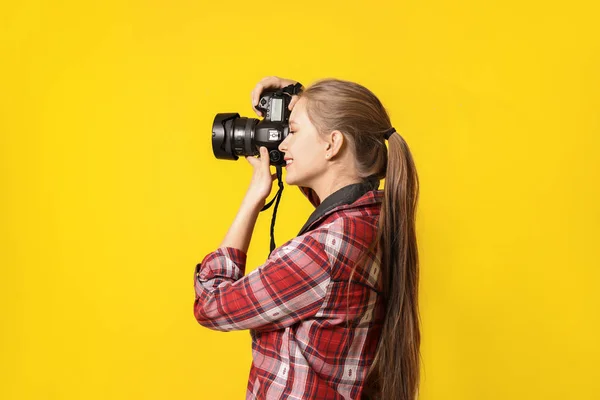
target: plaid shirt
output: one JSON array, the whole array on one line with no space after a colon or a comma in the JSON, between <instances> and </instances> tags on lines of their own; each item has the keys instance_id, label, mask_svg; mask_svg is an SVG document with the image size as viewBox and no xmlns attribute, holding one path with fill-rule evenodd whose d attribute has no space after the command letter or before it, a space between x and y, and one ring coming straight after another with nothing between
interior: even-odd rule
<instances>
[{"instance_id":1,"label":"plaid shirt","mask_svg":"<svg viewBox=\"0 0 600 400\"><path fill-rule=\"evenodd\" d=\"M310 189L300 188L317 208L298 236L274 250L263 265L245 276L246 254L237 248L224 247L208 254L196 268L194 276L195 293L194 314L198 322L205 327L222 331L251 329L253 358L247 390L247 399L360 399L365 378L374 357L381 331L384 310L378 261L371 257L350 277L358 256L362 254L375 238L382 197L382 192L364 184L354 184L341 189L330 196L321 204Z\"/></svg>"}]
</instances>

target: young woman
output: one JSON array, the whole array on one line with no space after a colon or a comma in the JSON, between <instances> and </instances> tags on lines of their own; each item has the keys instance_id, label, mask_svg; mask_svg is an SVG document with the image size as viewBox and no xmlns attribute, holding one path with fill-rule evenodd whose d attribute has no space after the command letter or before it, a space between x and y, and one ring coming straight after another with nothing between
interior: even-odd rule
<instances>
[{"instance_id":1,"label":"young woman","mask_svg":"<svg viewBox=\"0 0 600 400\"><path fill-rule=\"evenodd\" d=\"M415 228L415 215L418 198L418 176L407 144L391 125L387 112L374 94L363 86L347 81L329 79L316 82L291 102L290 133L279 147L287 161L286 183L299 186L316 208L297 236L273 251L264 265L245 276L246 255L257 216L270 192L275 175L270 172L266 148L260 148L260 158L246 157L254 170L250 185L236 217L219 248L206 256L196 268L194 278L195 292L194 315L202 326L223 331L251 329L253 357L247 391L247 399L366 399L413 400L417 397L420 372L420 335L418 305L418 255ZM296 82L271 76L259 82L251 95L255 106L263 89L284 87ZM378 190L381 178L386 178L384 191Z\"/></svg>"}]
</instances>

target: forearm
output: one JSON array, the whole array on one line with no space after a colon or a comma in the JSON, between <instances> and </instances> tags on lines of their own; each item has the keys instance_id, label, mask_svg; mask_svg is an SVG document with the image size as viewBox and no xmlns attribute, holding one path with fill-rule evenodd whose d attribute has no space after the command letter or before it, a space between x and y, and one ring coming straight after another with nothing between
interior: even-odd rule
<instances>
[{"instance_id":1,"label":"forearm","mask_svg":"<svg viewBox=\"0 0 600 400\"><path fill-rule=\"evenodd\" d=\"M233 247L247 253L255 224L261 209L264 204L264 200L262 203L258 201L249 199L246 197L243 201L238 212L225 237L220 247Z\"/></svg>"}]
</instances>

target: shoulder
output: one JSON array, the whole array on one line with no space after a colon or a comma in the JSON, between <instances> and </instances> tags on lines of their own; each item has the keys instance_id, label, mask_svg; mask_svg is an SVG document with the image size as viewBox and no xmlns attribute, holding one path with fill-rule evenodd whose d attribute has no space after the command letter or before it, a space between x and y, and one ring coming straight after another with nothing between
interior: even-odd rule
<instances>
[{"instance_id":1,"label":"shoulder","mask_svg":"<svg viewBox=\"0 0 600 400\"><path fill-rule=\"evenodd\" d=\"M303 234L292 239L274 251L273 257L293 258L304 257L305 252L309 254L313 260L321 260L323 267L328 269L335 276L348 276L360 258L368 249L376 238L378 222L382 196L381 191L370 191L351 204L340 206L331 211L317 227Z\"/></svg>"},{"instance_id":2,"label":"shoulder","mask_svg":"<svg viewBox=\"0 0 600 400\"><path fill-rule=\"evenodd\" d=\"M369 246L375 238L377 230L383 195L381 191L370 191L351 204L341 206L335 209L327 217L322 225L315 229L315 233L326 233L330 236L340 236L358 246L361 244Z\"/></svg>"},{"instance_id":3,"label":"shoulder","mask_svg":"<svg viewBox=\"0 0 600 400\"><path fill-rule=\"evenodd\" d=\"M361 256L366 252L376 237L377 231L377 221L373 217L358 215L340 215L336 218L328 221L317 228L304 235L309 237L323 249L329 262L331 273L333 277L343 279L349 275L356 265Z\"/></svg>"}]
</instances>

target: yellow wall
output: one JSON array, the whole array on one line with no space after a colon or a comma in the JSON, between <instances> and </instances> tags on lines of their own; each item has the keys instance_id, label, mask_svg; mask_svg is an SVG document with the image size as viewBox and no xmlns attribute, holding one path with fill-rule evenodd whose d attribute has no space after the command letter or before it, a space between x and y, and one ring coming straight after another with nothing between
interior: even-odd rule
<instances>
[{"instance_id":1,"label":"yellow wall","mask_svg":"<svg viewBox=\"0 0 600 400\"><path fill-rule=\"evenodd\" d=\"M0 294L2 303L0 399L242 399L251 360L249 332L219 333L200 327L193 318L193 268L223 237L248 184L251 170L245 162L216 161L211 153L210 130L215 113L233 111L252 117L248 93L261 77L274 74L308 83L324 76L359 81L379 95L414 153L422 184L418 226L422 264L423 373L421 399L597 399L600 395L600 293L600 238L599 9L595 2L499 1L278 2L156 2L16 1L0 4ZM276 231L278 245L296 233L312 210L295 187L285 190ZM249 266L258 266L268 254L270 212L260 217L250 251Z\"/></svg>"}]
</instances>

